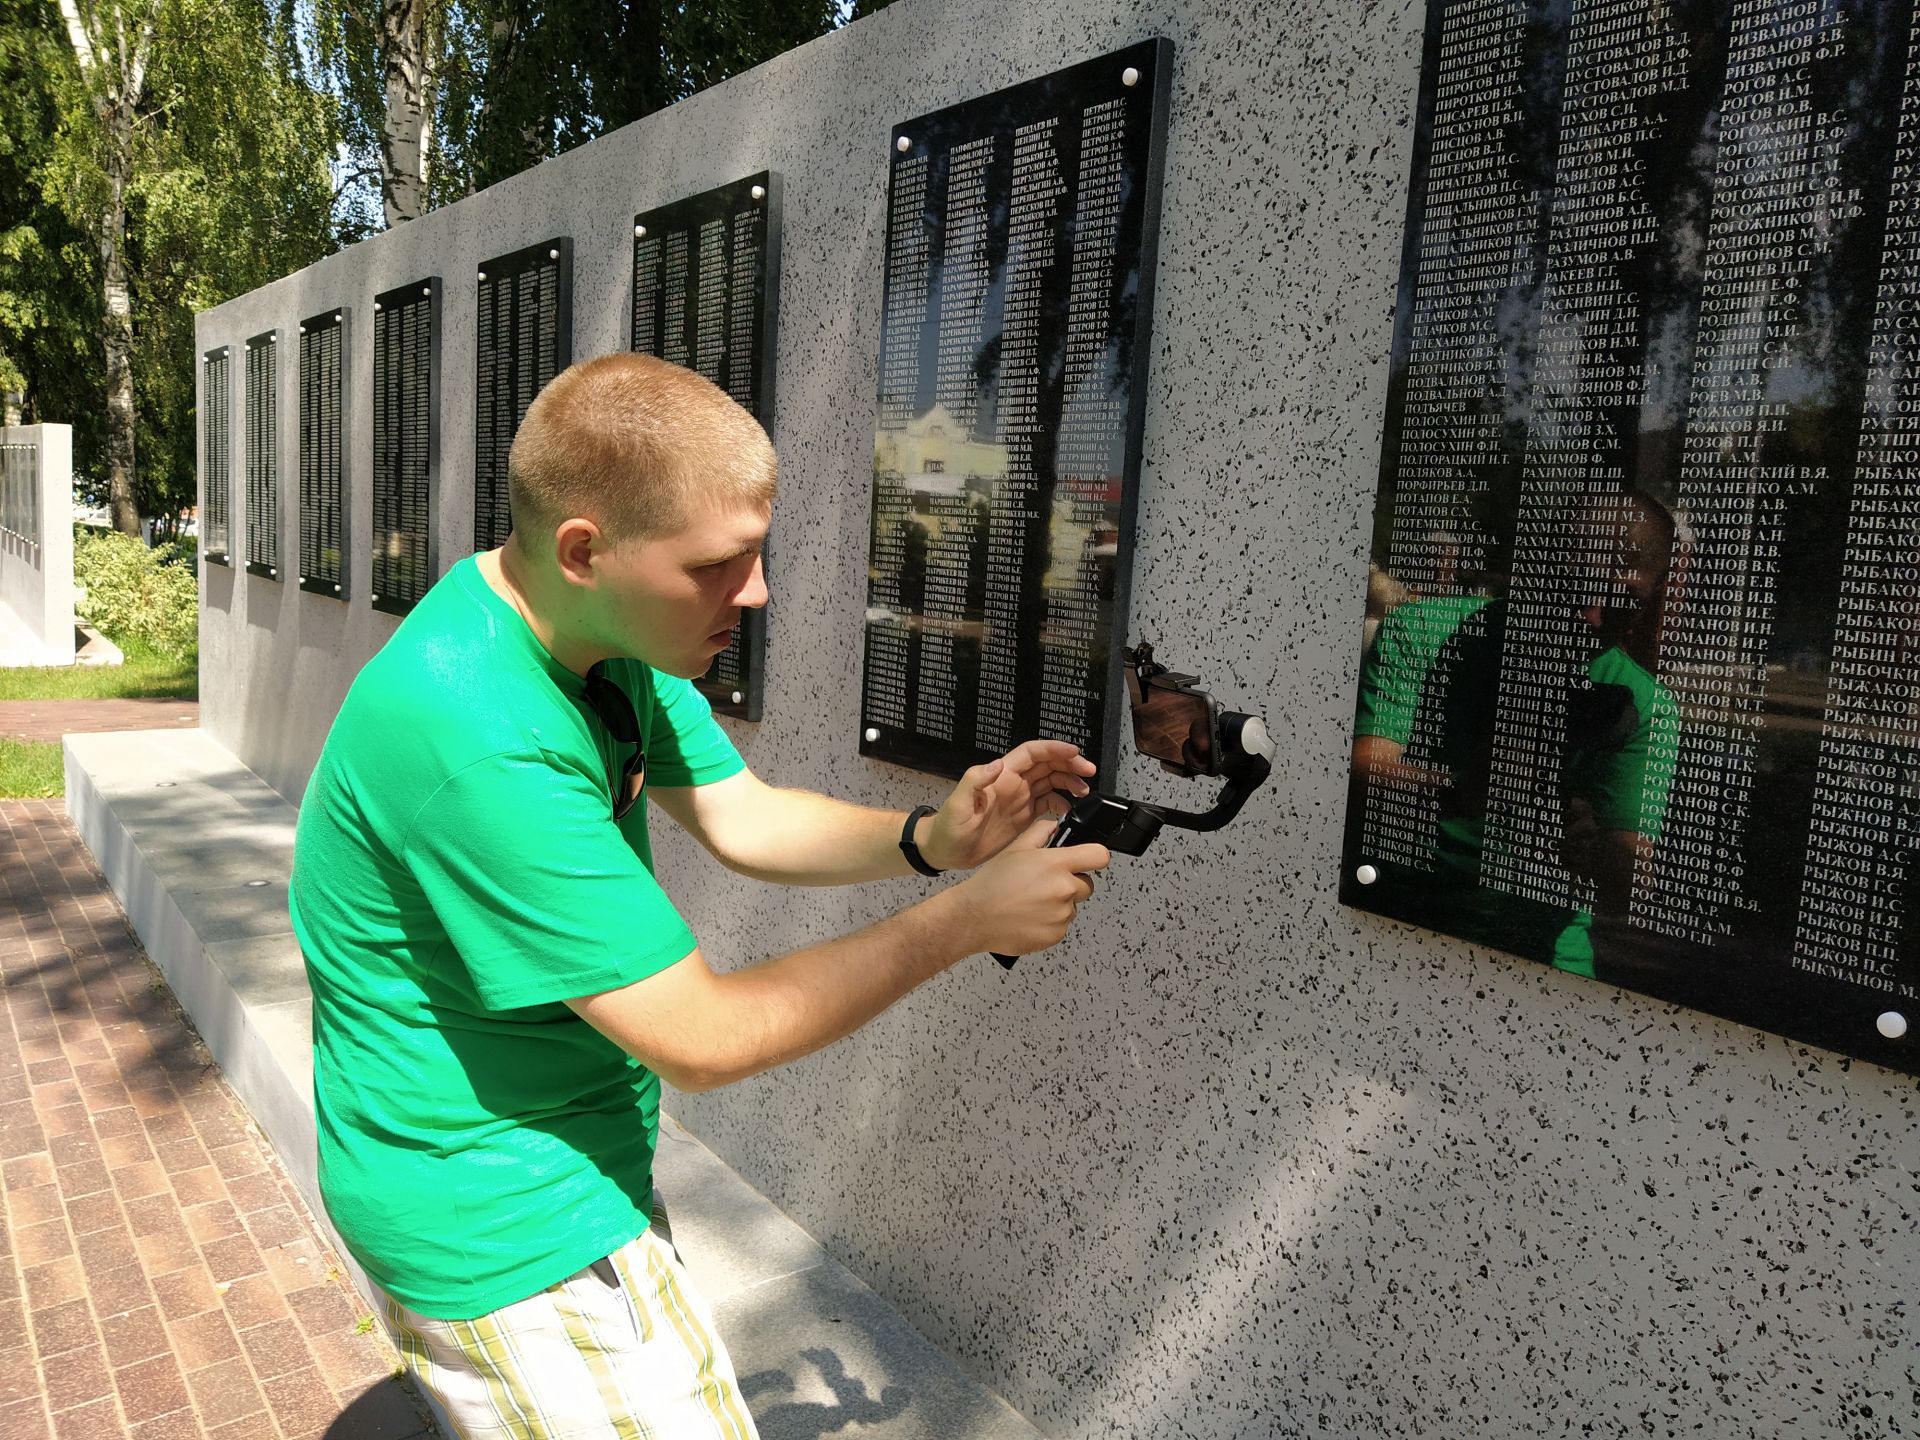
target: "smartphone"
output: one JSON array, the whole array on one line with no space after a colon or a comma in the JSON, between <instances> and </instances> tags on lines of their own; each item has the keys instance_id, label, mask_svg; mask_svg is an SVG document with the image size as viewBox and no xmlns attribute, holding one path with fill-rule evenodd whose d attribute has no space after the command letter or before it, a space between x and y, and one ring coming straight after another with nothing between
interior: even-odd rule
<instances>
[{"instance_id":1,"label":"smartphone","mask_svg":"<svg viewBox=\"0 0 1920 1440\"><path fill-rule=\"evenodd\" d=\"M1218 704L1204 691L1192 686L1197 677L1161 671L1142 681L1138 670L1130 666L1126 672L1135 745L1140 753L1159 762L1174 773L1190 776L1217 774L1219 761Z\"/></svg>"}]
</instances>

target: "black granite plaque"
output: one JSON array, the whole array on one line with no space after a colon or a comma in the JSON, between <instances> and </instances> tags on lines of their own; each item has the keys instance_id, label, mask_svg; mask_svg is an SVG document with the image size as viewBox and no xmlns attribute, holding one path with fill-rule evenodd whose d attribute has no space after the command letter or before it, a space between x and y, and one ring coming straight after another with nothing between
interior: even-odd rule
<instances>
[{"instance_id":1,"label":"black granite plaque","mask_svg":"<svg viewBox=\"0 0 1920 1440\"><path fill-rule=\"evenodd\" d=\"M1825 0L1814 3L1432 0L1384 435L1341 895L1351 903L1901 1069L1913 1070L1920 930L1920 408L1920 49L1911 0Z\"/></svg>"},{"instance_id":2,"label":"black granite plaque","mask_svg":"<svg viewBox=\"0 0 1920 1440\"><path fill-rule=\"evenodd\" d=\"M0 529L26 545L37 548L41 543L37 444L23 442L0 443Z\"/></svg>"},{"instance_id":3,"label":"black granite plaque","mask_svg":"<svg viewBox=\"0 0 1920 1440\"><path fill-rule=\"evenodd\" d=\"M1161 169L1172 45L1157 39L904 124L893 132L865 639L861 753L951 776L1030 737L1069 739L1110 772L1125 703L1120 674L1144 405Z\"/></svg>"},{"instance_id":4,"label":"black granite plaque","mask_svg":"<svg viewBox=\"0 0 1920 1440\"><path fill-rule=\"evenodd\" d=\"M764 172L634 216L630 348L695 370L722 388L773 434L781 185L778 174ZM697 685L718 713L757 721L762 715L766 637L765 611L746 610L731 642Z\"/></svg>"},{"instance_id":5,"label":"black granite plaque","mask_svg":"<svg viewBox=\"0 0 1920 1440\"><path fill-rule=\"evenodd\" d=\"M277 331L267 331L246 341L244 419L247 573L278 581L279 508L277 378Z\"/></svg>"},{"instance_id":6,"label":"black granite plaque","mask_svg":"<svg viewBox=\"0 0 1920 1440\"><path fill-rule=\"evenodd\" d=\"M437 513L440 316L440 280L433 278L375 296L373 363L373 550L370 561L370 605L396 615L410 611L438 576L438 538L432 521Z\"/></svg>"},{"instance_id":7,"label":"black granite plaque","mask_svg":"<svg viewBox=\"0 0 1920 1440\"><path fill-rule=\"evenodd\" d=\"M348 597L350 572L347 554L347 506L349 494L345 439L349 431L345 378L348 355L349 313L344 307L305 320L300 327L299 421L300 519L299 588L343 601Z\"/></svg>"},{"instance_id":8,"label":"black granite plaque","mask_svg":"<svg viewBox=\"0 0 1920 1440\"><path fill-rule=\"evenodd\" d=\"M231 492L231 382L229 347L222 346L204 353L201 392L202 449L200 478L199 553L204 561L230 566Z\"/></svg>"},{"instance_id":9,"label":"black granite plaque","mask_svg":"<svg viewBox=\"0 0 1920 1440\"><path fill-rule=\"evenodd\" d=\"M474 551L490 550L504 543L511 528L507 473L509 449L527 410L540 390L571 362L571 239L559 236L482 264L477 279L475 498L474 511Z\"/></svg>"}]
</instances>

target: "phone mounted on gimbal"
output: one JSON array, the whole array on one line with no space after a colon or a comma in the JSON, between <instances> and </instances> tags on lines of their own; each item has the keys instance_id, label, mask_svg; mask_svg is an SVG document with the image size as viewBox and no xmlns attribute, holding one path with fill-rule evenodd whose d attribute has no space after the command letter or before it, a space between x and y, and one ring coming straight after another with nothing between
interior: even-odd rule
<instances>
[{"instance_id":1,"label":"phone mounted on gimbal","mask_svg":"<svg viewBox=\"0 0 1920 1440\"><path fill-rule=\"evenodd\" d=\"M1155 662L1151 646L1144 642L1125 653L1125 674L1136 748L1174 775L1220 777L1227 781L1213 808L1203 812L1183 811L1097 792L1075 799L1047 843L1050 848L1097 842L1117 853L1142 855L1164 826L1199 831L1218 830L1232 821L1254 790L1270 776L1274 747L1261 716L1225 710L1191 675L1178 674ZM1010 969L1018 957L995 953L1002 966Z\"/></svg>"}]
</instances>

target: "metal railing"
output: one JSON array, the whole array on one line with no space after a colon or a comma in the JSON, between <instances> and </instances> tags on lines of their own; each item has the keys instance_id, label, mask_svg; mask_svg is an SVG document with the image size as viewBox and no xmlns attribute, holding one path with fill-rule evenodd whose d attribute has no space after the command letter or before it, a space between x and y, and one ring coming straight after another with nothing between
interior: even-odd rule
<instances>
[{"instance_id":1,"label":"metal railing","mask_svg":"<svg viewBox=\"0 0 1920 1440\"><path fill-rule=\"evenodd\" d=\"M41 525L37 445L30 443L0 443L0 529L37 548L41 542Z\"/></svg>"}]
</instances>

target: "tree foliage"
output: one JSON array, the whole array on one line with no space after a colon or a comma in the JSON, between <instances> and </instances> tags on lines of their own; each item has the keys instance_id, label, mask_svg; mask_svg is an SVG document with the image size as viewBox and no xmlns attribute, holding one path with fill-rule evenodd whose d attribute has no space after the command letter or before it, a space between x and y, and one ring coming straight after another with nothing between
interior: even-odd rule
<instances>
[{"instance_id":1,"label":"tree foliage","mask_svg":"<svg viewBox=\"0 0 1920 1440\"><path fill-rule=\"evenodd\" d=\"M127 135L122 248L131 313L136 508L145 516L168 515L191 502L195 488L193 313L311 262L333 249L331 156L337 136L333 99L306 81L288 19L259 0L145 0L135 9L101 0L79 8L110 35L146 20L153 26L150 55ZM0 368L12 366L35 419L76 425L76 487L90 499L105 490L102 226L114 224L113 137L105 132L99 89L114 77L83 73L53 4L43 0L0 0L0 112L8 121L0 148L0 246L11 262L0 273Z\"/></svg>"},{"instance_id":2,"label":"tree foliage","mask_svg":"<svg viewBox=\"0 0 1920 1440\"><path fill-rule=\"evenodd\" d=\"M880 0L368 0L65 0L70 19L97 44L77 44L56 0L0 0L0 388L24 393L27 418L75 425L76 484L84 498L101 498L117 455L133 473L132 499L142 516L166 516L191 503L195 487L193 313L297 269L392 222L394 190L381 174L407 158L391 131L414 108L418 195L409 214L449 202L659 109L886 3ZM106 412L128 402L110 383L118 355L131 372L131 441L109 440ZM128 42L150 35L137 88L124 84ZM131 337L114 327L113 306L131 310Z\"/></svg>"},{"instance_id":3,"label":"tree foliage","mask_svg":"<svg viewBox=\"0 0 1920 1440\"><path fill-rule=\"evenodd\" d=\"M425 192L428 208L451 202L615 129L831 30L845 17L837 0L435 0L431 1L424 91L432 112ZM383 8L413 0L313 0L319 51L343 103L342 123L354 191L347 208L355 227L372 229L380 217L381 127L388 122L388 98L382 86L392 59L381 45Z\"/></svg>"}]
</instances>

